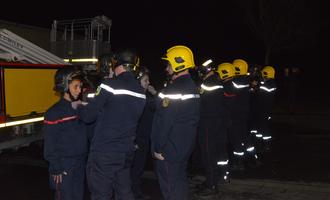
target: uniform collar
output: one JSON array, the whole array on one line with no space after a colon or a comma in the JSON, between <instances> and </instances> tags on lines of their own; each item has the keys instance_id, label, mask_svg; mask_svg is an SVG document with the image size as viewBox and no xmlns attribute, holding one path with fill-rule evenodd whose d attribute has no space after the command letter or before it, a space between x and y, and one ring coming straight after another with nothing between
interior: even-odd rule
<instances>
[{"instance_id":1,"label":"uniform collar","mask_svg":"<svg viewBox=\"0 0 330 200\"><path fill-rule=\"evenodd\" d=\"M173 80L173 82L175 82L186 79L191 77L189 73L187 74L185 74L180 76Z\"/></svg>"}]
</instances>

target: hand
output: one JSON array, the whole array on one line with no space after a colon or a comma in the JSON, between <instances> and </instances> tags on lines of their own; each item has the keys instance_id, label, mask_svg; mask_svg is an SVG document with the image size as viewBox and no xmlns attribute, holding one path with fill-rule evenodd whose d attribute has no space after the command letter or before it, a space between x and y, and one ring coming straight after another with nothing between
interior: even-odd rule
<instances>
[{"instance_id":1,"label":"hand","mask_svg":"<svg viewBox=\"0 0 330 200\"><path fill-rule=\"evenodd\" d=\"M258 85L258 82L255 80L254 79L251 83L252 86L254 86Z\"/></svg>"},{"instance_id":2,"label":"hand","mask_svg":"<svg viewBox=\"0 0 330 200\"><path fill-rule=\"evenodd\" d=\"M154 152L154 157L159 160L165 160L165 158L161 155L163 154Z\"/></svg>"},{"instance_id":3,"label":"hand","mask_svg":"<svg viewBox=\"0 0 330 200\"><path fill-rule=\"evenodd\" d=\"M155 95L157 92L153 86L151 85L149 85L147 89L148 91L149 92L153 95Z\"/></svg>"},{"instance_id":4,"label":"hand","mask_svg":"<svg viewBox=\"0 0 330 200\"><path fill-rule=\"evenodd\" d=\"M82 101L78 100L78 101L71 102L71 104L72 108L76 110L79 105L82 105Z\"/></svg>"},{"instance_id":5,"label":"hand","mask_svg":"<svg viewBox=\"0 0 330 200\"><path fill-rule=\"evenodd\" d=\"M63 177L62 179L62 175L67 175L67 172L64 171L63 173L56 175L52 175L53 179L53 181L57 184L62 183Z\"/></svg>"}]
</instances>

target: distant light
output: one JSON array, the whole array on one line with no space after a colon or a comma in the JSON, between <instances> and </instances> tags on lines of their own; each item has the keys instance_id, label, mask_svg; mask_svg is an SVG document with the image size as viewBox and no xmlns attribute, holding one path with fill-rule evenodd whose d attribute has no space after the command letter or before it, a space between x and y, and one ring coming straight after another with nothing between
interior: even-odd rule
<instances>
[{"instance_id":1,"label":"distant light","mask_svg":"<svg viewBox=\"0 0 330 200\"><path fill-rule=\"evenodd\" d=\"M0 124L0 128L12 126L23 124L35 122L44 120L44 117L37 117L39 118L34 118L23 120L16 121L4 123Z\"/></svg>"},{"instance_id":2,"label":"distant light","mask_svg":"<svg viewBox=\"0 0 330 200\"><path fill-rule=\"evenodd\" d=\"M206 66L213 62L210 58L209 60L206 61L201 65Z\"/></svg>"},{"instance_id":3,"label":"distant light","mask_svg":"<svg viewBox=\"0 0 330 200\"><path fill-rule=\"evenodd\" d=\"M74 62L98 62L98 59L96 58L83 58L79 59L70 59L72 60L68 59L64 59L65 62L71 62L69 61Z\"/></svg>"}]
</instances>

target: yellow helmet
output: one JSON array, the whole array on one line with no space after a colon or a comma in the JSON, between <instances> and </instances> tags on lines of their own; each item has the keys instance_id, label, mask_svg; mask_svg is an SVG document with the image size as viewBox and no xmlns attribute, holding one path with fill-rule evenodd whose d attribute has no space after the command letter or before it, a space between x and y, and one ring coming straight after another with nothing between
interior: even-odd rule
<instances>
[{"instance_id":1,"label":"yellow helmet","mask_svg":"<svg viewBox=\"0 0 330 200\"><path fill-rule=\"evenodd\" d=\"M219 65L218 66L217 71L219 75L221 80L232 77L235 75L234 70L234 66L230 63L223 63Z\"/></svg>"},{"instance_id":2,"label":"yellow helmet","mask_svg":"<svg viewBox=\"0 0 330 200\"><path fill-rule=\"evenodd\" d=\"M274 79L275 77L275 71L273 67L271 66L265 66L261 71L263 79L264 78Z\"/></svg>"},{"instance_id":3,"label":"yellow helmet","mask_svg":"<svg viewBox=\"0 0 330 200\"><path fill-rule=\"evenodd\" d=\"M173 72L179 72L189 68L193 68L195 66L194 61L193 54L191 50L188 47L180 45L178 45L168 49L166 54L165 57L161 58L164 60L167 60L171 65Z\"/></svg>"},{"instance_id":4,"label":"yellow helmet","mask_svg":"<svg viewBox=\"0 0 330 200\"><path fill-rule=\"evenodd\" d=\"M248 64L245 60L241 59L235 59L233 62L234 67L235 71L235 74L238 75L243 75L247 74L248 70Z\"/></svg>"}]
</instances>

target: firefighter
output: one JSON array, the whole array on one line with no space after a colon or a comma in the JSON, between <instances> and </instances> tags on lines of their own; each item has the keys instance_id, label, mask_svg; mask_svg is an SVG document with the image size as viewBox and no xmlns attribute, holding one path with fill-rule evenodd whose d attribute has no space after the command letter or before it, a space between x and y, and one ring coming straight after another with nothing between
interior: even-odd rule
<instances>
[{"instance_id":1,"label":"firefighter","mask_svg":"<svg viewBox=\"0 0 330 200\"><path fill-rule=\"evenodd\" d=\"M235 105L232 113L234 118L235 118L234 122L237 122L237 124L233 126L233 133L237 138L242 145L246 153L245 158L253 159L253 160L257 159L256 151L253 140L249 134L249 129L248 124L250 109L250 78L248 75L248 64L245 60L241 59L235 59L232 64L233 64L235 71L235 76L232 81L236 95L235 101L236 107Z\"/></svg>"},{"instance_id":2,"label":"firefighter","mask_svg":"<svg viewBox=\"0 0 330 200\"><path fill-rule=\"evenodd\" d=\"M82 100L86 102L88 102L93 101L97 87L106 79L113 78L114 73L112 69L112 59L113 53L108 53L110 54L103 54L99 57L98 62L96 68L98 69L95 71L88 71L90 72L84 74L84 81L82 95ZM93 137L95 125L95 121L90 123L86 123L88 132L88 140L90 144Z\"/></svg>"},{"instance_id":3,"label":"firefighter","mask_svg":"<svg viewBox=\"0 0 330 200\"><path fill-rule=\"evenodd\" d=\"M108 200L114 195L117 200L132 200L134 197L131 186L130 169L133 160L135 147L134 143L136 135L136 128L146 102L146 97L143 89L136 79L134 71L138 69L139 65L139 58L136 52L130 49L123 49L114 54L113 59L114 61L113 70L116 76L112 79L105 79L97 89L94 100L86 105L71 105L77 107L78 113L82 120L86 122L96 121L93 138L91 143L87 166L87 179L92 199L104 200Z\"/></svg>"},{"instance_id":4,"label":"firefighter","mask_svg":"<svg viewBox=\"0 0 330 200\"><path fill-rule=\"evenodd\" d=\"M261 71L262 77L262 81L261 79L256 101L256 105L258 105L257 110L257 119L256 136L260 139L262 139L262 143L264 147L264 149L262 150L268 151L270 147L270 143L272 138L271 133L269 127L269 123L271 119L271 112L274 100L276 88L275 75L275 71L273 67L271 66L265 66Z\"/></svg>"},{"instance_id":5,"label":"firefighter","mask_svg":"<svg viewBox=\"0 0 330 200\"><path fill-rule=\"evenodd\" d=\"M144 109L143 113L139 121L135 143L136 147L135 155L131 169L132 187L134 195L136 200L143 200L150 199L150 197L142 192L141 187L141 177L143 173L144 169L150 150L150 137L152 125L153 118L155 110L155 96L157 92L151 84L150 86L149 77L149 69L140 67L141 68L137 74L137 79L140 83L142 87L143 87L147 97L146 101L146 105Z\"/></svg>"},{"instance_id":6,"label":"firefighter","mask_svg":"<svg viewBox=\"0 0 330 200\"><path fill-rule=\"evenodd\" d=\"M215 69L210 66L200 67L201 69L199 73L202 79L202 83L200 87L201 100L199 128L198 135L198 142L201 154L206 180L203 184L198 187L197 195L200 197L205 196L214 195L218 193L217 186L221 178L221 182L228 180L228 166L229 162L227 149L228 145L227 143L228 111L224 103L224 92L222 83Z\"/></svg>"},{"instance_id":7,"label":"firefighter","mask_svg":"<svg viewBox=\"0 0 330 200\"><path fill-rule=\"evenodd\" d=\"M238 97L236 86L241 87L236 84L233 79L235 74L234 66L230 63L225 62L219 65L217 70L220 76L220 79L222 79L224 88L225 104L229 111L230 125L228 136L229 141L232 152L231 156L231 170L244 170L243 160L245 152L242 143L242 139L241 135L239 135L237 130L237 126L240 126L240 116L238 116L237 107L238 107L237 103Z\"/></svg>"},{"instance_id":8,"label":"firefighter","mask_svg":"<svg viewBox=\"0 0 330 200\"><path fill-rule=\"evenodd\" d=\"M167 50L166 55L162 58L168 62L166 69L167 73L171 75L171 83L158 94L159 100L156 105L156 112L154 118L151 137L152 145L152 153L156 160L156 171L161 190L165 200L188 200L188 187L186 171L187 163L193 150L195 142L199 117L199 107L200 103L198 91L189 73L188 69L194 67L194 60L192 51L186 46L177 45Z\"/></svg>"},{"instance_id":9,"label":"firefighter","mask_svg":"<svg viewBox=\"0 0 330 200\"><path fill-rule=\"evenodd\" d=\"M87 153L88 149L86 127L78 118L76 111L71 106L71 102L77 101L80 95L82 82L80 73L72 67L69 68L63 68L58 70L55 75L55 90L61 94L61 98L58 102L48 109L45 115L44 126L45 135L44 144L44 157L49 163L50 185L51 189L56 190L55 199L68 200L72 199L79 200L84 200L85 172Z\"/></svg>"}]
</instances>

